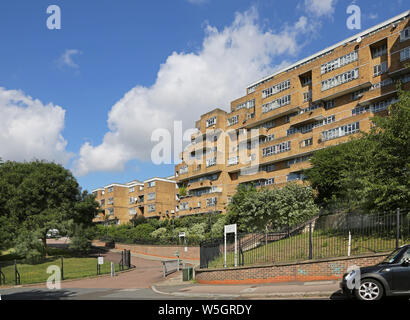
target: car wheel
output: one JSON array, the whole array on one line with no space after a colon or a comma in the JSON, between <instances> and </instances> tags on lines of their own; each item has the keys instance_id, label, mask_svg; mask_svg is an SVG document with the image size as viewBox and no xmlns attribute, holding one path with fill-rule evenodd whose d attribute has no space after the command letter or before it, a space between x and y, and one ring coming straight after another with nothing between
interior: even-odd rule
<instances>
[{"instance_id":1,"label":"car wheel","mask_svg":"<svg viewBox=\"0 0 410 320\"><path fill-rule=\"evenodd\" d=\"M360 288L355 290L355 294L358 299L363 300L369 301L374 300L378 300L382 298L383 296L384 290L382 285L377 280L371 279L365 279L361 280Z\"/></svg>"}]
</instances>

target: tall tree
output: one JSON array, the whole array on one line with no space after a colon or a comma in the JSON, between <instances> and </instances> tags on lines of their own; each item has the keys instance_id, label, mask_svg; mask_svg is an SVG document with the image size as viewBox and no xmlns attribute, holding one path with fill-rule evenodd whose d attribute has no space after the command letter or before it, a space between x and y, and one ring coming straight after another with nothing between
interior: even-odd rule
<instances>
[{"instance_id":1,"label":"tall tree","mask_svg":"<svg viewBox=\"0 0 410 320\"><path fill-rule=\"evenodd\" d=\"M7 161L0 166L0 216L11 222L19 233L24 231L33 232L40 238L44 249L46 248L46 236L49 229L57 229L64 234L69 234L73 231L75 224L90 225L97 211L98 203L94 201L94 197L86 192L82 192L76 180L68 170L57 164L38 161L20 163Z\"/></svg>"}]
</instances>

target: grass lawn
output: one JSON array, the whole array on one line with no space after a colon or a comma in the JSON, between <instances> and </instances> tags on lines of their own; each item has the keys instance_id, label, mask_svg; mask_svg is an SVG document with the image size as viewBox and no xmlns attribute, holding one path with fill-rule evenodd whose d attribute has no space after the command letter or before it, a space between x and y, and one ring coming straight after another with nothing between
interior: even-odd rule
<instances>
[{"instance_id":1,"label":"grass lawn","mask_svg":"<svg viewBox=\"0 0 410 320\"><path fill-rule=\"evenodd\" d=\"M52 253L57 255L63 255L63 270L64 280L95 276L97 275L97 258L91 257L76 257L68 251L63 249L57 249L51 248L48 252L48 254ZM20 277L21 284L28 284L45 282L53 273L47 273L47 267L54 265L61 268L61 257L56 258L55 256L53 257L47 257L44 262L36 264L31 264L17 260L17 267ZM0 262L1 270L5 277L5 281L6 285L15 285L15 269L13 260L18 258L14 253L15 252L9 250L8 252L2 252L2 256L0 256ZM101 265L101 274L109 274L111 271L111 263L105 260L103 265ZM118 262L115 266L116 273L120 270Z\"/></svg>"},{"instance_id":2,"label":"grass lawn","mask_svg":"<svg viewBox=\"0 0 410 320\"><path fill-rule=\"evenodd\" d=\"M290 238L264 244L263 240L258 247L245 249L243 253L244 265L253 265L271 263L291 262L309 260L309 233L304 233ZM312 259L328 258L344 256L348 256L348 238L345 236L329 235L324 233L314 232L312 235ZM357 255L378 252L386 252L394 250L396 245L396 240L392 238L384 238L372 236L366 237L352 237L351 248L351 255ZM208 268L219 268L224 266L223 246L221 250L221 255L209 263ZM227 253L227 266L234 266L234 253L231 251ZM406 243L402 239L400 245ZM239 265L239 253L237 259Z\"/></svg>"}]
</instances>

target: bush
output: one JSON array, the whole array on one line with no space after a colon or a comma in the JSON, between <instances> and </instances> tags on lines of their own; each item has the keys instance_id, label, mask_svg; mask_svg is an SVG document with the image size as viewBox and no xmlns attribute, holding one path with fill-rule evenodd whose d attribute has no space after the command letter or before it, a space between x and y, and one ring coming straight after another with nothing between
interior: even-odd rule
<instances>
[{"instance_id":1,"label":"bush","mask_svg":"<svg viewBox=\"0 0 410 320\"><path fill-rule=\"evenodd\" d=\"M151 233L156 230L155 229L151 224L145 223L146 224L141 224L136 227L132 230L132 239L135 241L147 241L152 240Z\"/></svg>"},{"instance_id":2,"label":"bush","mask_svg":"<svg viewBox=\"0 0 410 320\"><path fill-rule=\"evenodd\" d=\"M151 237L155 239L163 239L167 237L168 233L167 229L162 227L157 229L151 233Z\"/></svg>"},{"instance_id":3,"label":"bush","mask_svg":"<svg viewBox=\"0 0 410 320\"><path fill-rule=\"evenodd\" d=\"M40 262L44 257L45 259L46 252L42 242L41 242L40 237L36 232L32 232L27 230L22 230L16 240L16 245L15 250L17 255L20 256L25 257L25 259L32 263Z\"/></svg>"},{"instance_id":4,"label":"bush","mask_svg":"<svg viewBox=\"0 0 410 320\"><path fill-rule=\"evenodd\" d=\"M224 234L224 227L227 223L226 218L226 216L221 216L212 227L211 230L212 237L222 237Z\"/></svg>"},{"instance_id":5,"label":"bush","mask_svg":"<svg viewBox=\"0 0 410 320\"><path fill-rule=\"evenodd\" d=\"M82 226L80 225L75 227L74 233L70 240L70 243L69 248L79 253L84 254L88 253L91 249L91 243L89 239L90 231L91 230L87 230Z\"/></svg>"}]
</instances>

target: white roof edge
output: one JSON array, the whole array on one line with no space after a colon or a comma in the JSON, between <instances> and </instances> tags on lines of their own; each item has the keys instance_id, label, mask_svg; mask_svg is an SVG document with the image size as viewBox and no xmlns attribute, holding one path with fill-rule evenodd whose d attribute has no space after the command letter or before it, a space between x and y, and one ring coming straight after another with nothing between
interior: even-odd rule
<instances>
[{"instance_id":1,"label":"white roof edge","mask_svg":"<svg viewBox=\"0 0 410 320\"><path fill-rule=\"evenodd\" d=\"M104 190L104 188L98 188L96 189L95 189L91 191L92 193L97 191Z\"/></svg>"},{"instance_id":2,"label":"white roof edge","mask_svg":"<svg viewBox=\"0 0 410 320\"><path fill-rule=\"evenodd\" d=\"M155 177L144 181L144 183L146 183L154 181L160 181L167 182L176 183L176 181L163 178Z\"/></svg>"},{"instance_id":3,"label":"white roof edge","mask_svg":"<svg viewBox=\"0 0 410 320\"><path fill-rule=\"evenodd\" d=\"M374 26L348 38L336 44L326 48L304 59L298 61L293 64L278 71L255 82L247 86L246 89L248 89L266 80L279 74L295 67L305 62L323 54L340 46L344 44L352 41L358 38L390 24L407 16L410 14L410 10L408 10L400 14L375 26Z\"/></svg>"}]
</instances>

